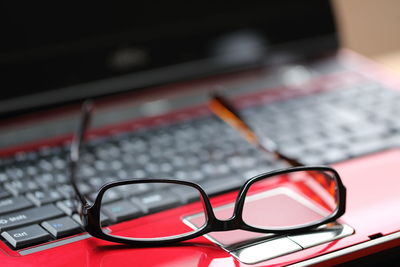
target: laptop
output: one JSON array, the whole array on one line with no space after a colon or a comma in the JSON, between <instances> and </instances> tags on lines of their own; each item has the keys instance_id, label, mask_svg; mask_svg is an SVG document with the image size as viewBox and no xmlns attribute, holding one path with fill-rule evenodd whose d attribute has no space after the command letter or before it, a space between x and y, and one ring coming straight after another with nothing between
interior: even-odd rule
<instances>
[{"instance_id":1,"label":"laptop","mask_svg":"<svg viewBox=\"0 0 400 267\"><path fill-rule=\"evenodd\" d=\"M1 124L0 129L0 256L1 266L290 266L383 263L397 254L400 241L399 147L400 143L400 84L395 77L364 57L339 47L332 8L327 1L282 1L253 1L244 3L182 4L177 1L158 3L100 4L88 5L25 3L24 8L11 1L1 4L2 36L0 63L2 86L0 105ZM337 221L303 233L281 235L257 234L245 231L216 232L174 245L154 247L131 247L97 239L84 232L74 204L74 197L68 177L68 156L72 135L79 122L80 106L85 99L92 99L95 105L92 125L87 138L80 188L89 199L95 199L99 188L107 182L129 178L167 178L192 181L200 185L210 197L214 211L222 220L232 215L232 198L246 181L254 176L286 167L283 163L249 145L240 135L210 112L207 104L210 93L216 90L228 97L261 139L270 138L276 142L281 153L306 165L330 165L338 171L347 189L346 213ZM199 214L189 203L180 201L177 206L164 204L172 197L182 200L184 196L165 188L144 188L134 197L147 211L156 210L161 223L175 229L196 228ZM105 228L112 233L128 222L113 211L104 214ZM309 212L307 204L291 191L278 189L269 193L268 197L278 195ZM153 231L144 214L134 220L146 231ZM170 219L177 207L186 211L184 216L177 221Z\"/></svg>"}]
</instances>

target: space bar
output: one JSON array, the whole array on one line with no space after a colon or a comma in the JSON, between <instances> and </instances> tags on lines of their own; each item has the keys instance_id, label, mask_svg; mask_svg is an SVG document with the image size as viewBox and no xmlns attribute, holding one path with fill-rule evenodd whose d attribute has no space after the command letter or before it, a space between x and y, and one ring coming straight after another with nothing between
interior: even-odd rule
<instances>
[{"instance_id":1,"label":"space bar","mask_svg":"<svg viewBox=\"0 0 400 267\"><path fill-rule=\"evenodd\" d=\"M64 213L53 205L51 204L39 207L20 211L1 215L0 218L0 231L2 231L21 226L36 223L52 218L64 215Z\"/></svg>"}]
</instances>

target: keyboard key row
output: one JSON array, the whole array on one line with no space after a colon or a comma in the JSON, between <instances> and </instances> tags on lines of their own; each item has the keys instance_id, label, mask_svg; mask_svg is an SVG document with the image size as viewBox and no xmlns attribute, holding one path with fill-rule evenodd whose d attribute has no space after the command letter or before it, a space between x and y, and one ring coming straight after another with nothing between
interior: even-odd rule
<instances>
[{"instance_id":1,"label":"keyboard key row","mask_svg":"<svg viewBox=\"0 0 400 267\"><path fill-rule=\"evenodd\" d=\"M13 248L18 249L29 246L39 243L53 240L53 238L60 238L74 234L82 232L82 229L80 225L69 217L62 217L56 219L44 221L40 225L36 224L5 231L1 233L1 235Z\"/></svg>"},{"instance_id":2,"label":"keyboard key row","mask_svg":"<svg viewBox=\"0 0 400 267\"><path fill-rule=\"evenodd\" d=\"M12 197L0 199L0 214L8 213L11 212L23 209L29 208L33 206L33 203L31 202L23 196L19 196L15 197Z\"/></svg>"},{"instance_id":3,"label":"keyboard key row","mask_svg":"<svg viewBox=\"0 0 400 267\"><path fill-rule=\"evenodd\" d=\"M62 211L51 204L46 205L29 209L0 215L0 231L3 231L21 226L26 225L37 223L45 220L64 215Z\"/></svg>"}]
</instances>

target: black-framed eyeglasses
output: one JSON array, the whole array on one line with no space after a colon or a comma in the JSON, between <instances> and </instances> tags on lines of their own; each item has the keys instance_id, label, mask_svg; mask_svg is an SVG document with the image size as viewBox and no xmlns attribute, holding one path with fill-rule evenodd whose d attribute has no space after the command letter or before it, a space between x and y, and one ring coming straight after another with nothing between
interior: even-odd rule
<instances>
[{"instance_id":1,"label":"black-framed eyeglasses","mask_svg":"<svg viewBox=\"0 0 400 267\"><path fill-rule=\"evenodd\" d=\"M250 129L241 119L239 123L232 120L241 118L221 97L213 97L211 109L225 120L228 111L228 121L241 131L249 141L263 149L268 151L295 167L260 174L248 180L240 189L238 195L230 194L227 202L235 203L228 208L220 208L217 212L228 212L234 215L226 220L218 219L207 194L198 184L192 182L170 179L136 179L122 180L105 184L99 191L94 203L90 203L78 188L76 175L80 157L80 148L91 117L92 106L89 102L83 105L80 125L71 146L70 173L71 182L77 196L79 203L78 211L85 229L91 235L98 238L119 243L143 246L149 246L167 244L187 240L215 231L225 231L238 229L263 233L289 233L305 231L336 220L345 213L346 190L337 172L332 168L325 166L303 166L298 162L282 155L278 151L274 150L274 146L266 147L260 144ZM145 213L137 204L137 198L130 193L137 192L139 187L150 186L154 188L164 188L170 192L178 192L185 197L178 202L170 199L165 193L162 200L168 212L164 212L158 208L149 206ZM114 226L111 232L105 228L102 222L102 214L118 214L116 221L121 222ZM116 196L124 196L119 205L113 205L108 202ZM168 216L168 220L161 220L164 216ZM155 199L146 199L150 203ZM169 221L171 225L164 224Z\"/></svg>"}]
</instances>

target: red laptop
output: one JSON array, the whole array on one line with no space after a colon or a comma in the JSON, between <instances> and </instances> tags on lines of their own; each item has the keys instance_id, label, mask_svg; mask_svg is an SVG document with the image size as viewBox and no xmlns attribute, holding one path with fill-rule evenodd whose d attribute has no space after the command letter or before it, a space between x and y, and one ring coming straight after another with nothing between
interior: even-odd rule
<instances>
[{"instance_id":1,"label":"red laptop","mask_svg":"<svg viewBox=\"0 0 400 267\"><path fill-rule=\"evenodd\" d=\"M288 1L252 1L245 3L182 4L177 2L79 5L60 3L50 6L32 2L21 7L10 0L2 4L0 58L2 88L0 102L0 266L274 266L395 264L399 259L400 229L400 82L377 65L350 51L339 49L332 10L327 1ZM213 96L216 92L223 97L216 111Z\"/></svg>"}]
</instances>

